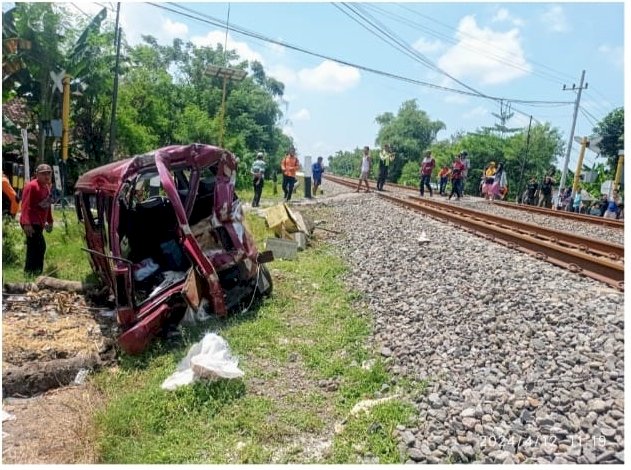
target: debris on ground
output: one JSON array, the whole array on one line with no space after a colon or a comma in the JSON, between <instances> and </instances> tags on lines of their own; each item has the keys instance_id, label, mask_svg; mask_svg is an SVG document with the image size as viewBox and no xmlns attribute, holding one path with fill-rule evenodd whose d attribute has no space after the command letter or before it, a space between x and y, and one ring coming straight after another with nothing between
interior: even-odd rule
<instances>
[{"instance_id":1,"label":"debris on ground","mask_svg":"<svg viewBox=\"0 0 631 470\"><path fill-rule=\"evenodd\" d=\"M294 259L297 251L301 251L305 249L314 228L313 222L308 218L295 209L291 209L287 204L280 204L266 209L263 211L268 228L275 232L276 239L268 238L266 242L266 249L271 250L274 254L275 259Z\"/></svg>"},{"instance_id":2,"label":"debris on ground","mask_svg":"<svg viewBox=\"0 0 631 470\"><path fill-rule=\"evenodd\" d=\"M206 333L203 339L192 346L185 357L180 361L175 372L164 381L161 387L166 390L174 390L179 387L191 384L200 379L213 380L224 378L241 378L245 373L238 368L238 359L232 355L226 340L214 333Z\"/></svg>"}]
</instances>

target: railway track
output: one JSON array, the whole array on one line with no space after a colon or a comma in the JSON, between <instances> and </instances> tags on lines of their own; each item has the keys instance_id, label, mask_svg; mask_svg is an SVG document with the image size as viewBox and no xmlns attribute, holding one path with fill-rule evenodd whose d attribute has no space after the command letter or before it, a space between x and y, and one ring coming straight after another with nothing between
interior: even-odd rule
<instances>
[{"instance_id":1,"label":"railway track","mask_svg":"<svg viewBox=\"0 0 631 470\"><path fill-rule=\"evenodd\" d=\"M583 214L579 214L565 211L554 210L541 207L512 203L504 201L494 201L495 204L504 208L540 214L542 215L581 222L589 223L602 226L624 229L624 220L611 219ZM418 188L409 186L392 183L386 183L386 187L418 192ZM326 175L324 177L343 178L338 176ZM371 183L376 184L376 181L370 180ZM357 180L354 180L356 185Z\"/></svg>"},{"instance_id":2,"label":"railway track","mask_svg":"<svg viewBox=\"0 0 631 470\"><path fill-rule=\"evenodd\" d=\"M392 202L424 213L443 222L457 225L473 233L571 271L605 283L620 290L624 290L624 246L580 236L483 212L461 206L413 196L377 193L381 197ZM350 187L356 187L356 181L327 174L329 180Z\"/></svg>"}]
</instances>

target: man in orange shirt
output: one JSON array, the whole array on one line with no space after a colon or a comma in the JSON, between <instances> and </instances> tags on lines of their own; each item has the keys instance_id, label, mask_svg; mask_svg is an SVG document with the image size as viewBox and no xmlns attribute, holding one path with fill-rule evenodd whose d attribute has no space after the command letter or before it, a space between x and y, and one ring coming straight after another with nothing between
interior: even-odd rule
<instances>
[{"instance_id":1,"label":"man in orange shirt","mask_svg":"<svg viewBox=\"0 0 631 470\"><path fill-rule=\"evenodd\" d=\"M288 153L281 162L281 167L283 174L282 188L284 193L284 197L285 201L290 202L296 180L296 173L300 168L300 164L298 159L295 155L295 148L291 145Z\"/></svg>"},{"instance_id":2,"label":"man in orange shirt","mask_svg":"<svg viewBox=\"0 0 631 470\"><path fill-rule=\"evenodd\" d=\"M36 170L36 177L25 185L22 198L22 207L20 219L20 223L26 236L26 259L24 271L28 274L35 275L42 274L46 247L43 231L50 232L53 228L51 188L52 168L46 164L40 164Z\"/></svg>"}]
</instances>

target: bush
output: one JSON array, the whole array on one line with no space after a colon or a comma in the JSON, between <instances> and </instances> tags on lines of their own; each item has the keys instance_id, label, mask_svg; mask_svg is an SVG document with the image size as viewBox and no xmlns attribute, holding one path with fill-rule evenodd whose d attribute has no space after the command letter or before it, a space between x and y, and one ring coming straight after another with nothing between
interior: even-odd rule
<instances>
[{"instance_id":1,"label":"bush","mask_svg":"<svg viewBox=\"0 0 631 470\"><path fill-rule=\"evenodd\" d=\"M21 228L18 222L14 219L10 217L3 217L2 240L2 259L3 267L7 267L9 265L17 265L20 259L20 253L23 249L24 241Z\"/></svg>"}]
</instances>

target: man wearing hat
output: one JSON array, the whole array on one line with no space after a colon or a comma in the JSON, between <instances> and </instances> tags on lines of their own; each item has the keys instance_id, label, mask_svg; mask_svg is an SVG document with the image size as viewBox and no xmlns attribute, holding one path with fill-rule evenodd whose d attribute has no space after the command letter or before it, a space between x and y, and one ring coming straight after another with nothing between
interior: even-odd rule
<instances>
[{"instance_id":1,"label":"man wearing hat","mask_svg":"<svg viewBox=\"0 0 631 470\"><path fill-rule=\"evenodd\" d=\"M26 274L37 275L42 273L46 246L43 231L51 232L53 227L51 187L52 169L48 164L40 164L36 169L35 178L26 184L23 191L20 223L26 236L26 260L24 270Z\"/></svg>"},{"instance_id":2,"label":"man wearing hat","mask_svg":"<svg viewBox=\"0 0 631 470\"><path fill-rule=\"evenodd\" d=\"M264 183L264 174L266 169L266 165L265 158L263 152L258 152L255 160L252 165L251 169L251 173L253 178L254 195L252 203L252 207L258 207L259 205Z\"/></svg>"}]
</instances>

